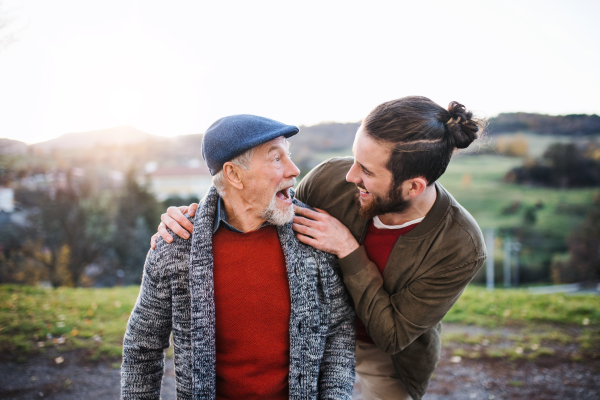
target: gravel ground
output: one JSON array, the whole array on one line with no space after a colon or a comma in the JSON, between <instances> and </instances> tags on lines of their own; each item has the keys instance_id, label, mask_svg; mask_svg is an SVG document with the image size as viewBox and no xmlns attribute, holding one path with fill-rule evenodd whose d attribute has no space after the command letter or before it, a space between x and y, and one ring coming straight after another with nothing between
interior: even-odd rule
<instances>
[{"instance_id":1,"label":"gravel ground","mask_svg":"<svg viewBox=\"0 0 600 400\"><path fill-rule=\"evenodd\" d=\"M561 356L561 349L557 349L557 355L540 357L533 361L519 360L514 362L495 358L464 359L459 363L450 362L453 348L449 345L444 347L441 360L424 400L466 400L470 399L501 400L534 399L538 400L553 399L600 399L600 359L588 359L578 362L571 361L568 357ZM80 363L78 353L59 353L52 349L42 356L36 356L23 363L18 363L0 360L0 399L42 399L73 400L77 399L110 400L119 398L119 373L118 364L102 363ZM163 383L162 400L175 400L173 360L168 358ZM464 327L452 325L447 328L471 334L475 329L481 334L482 328ZM360 381L357 379L353 400L362 400L360 393ZM515 329L503 328L507 335L517 333ZM65 360L58 364L54 360L60 356Z\"/></svg>"}]
</instances>

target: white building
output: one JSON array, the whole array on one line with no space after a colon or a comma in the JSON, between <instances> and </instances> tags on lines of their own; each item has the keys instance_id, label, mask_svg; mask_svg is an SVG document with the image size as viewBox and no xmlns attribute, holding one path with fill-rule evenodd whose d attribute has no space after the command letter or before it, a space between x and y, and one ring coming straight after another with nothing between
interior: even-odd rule
<instances>
[{"instance_id":1,"label":"white building","mask_svg":"<svg viewBox=\"0 0 600 400\"><path fill-rule=\"evenodd\" d=\"M179 196L183 197L190 196L203 197L212 184L212 178L206 166L202 166L193 168L183 167L169 167L157 168L152 172L147 175L150 184L149 188L158 200L162 201L171 196Z\"/></svg>"},{"instance_id":2,"label":"white building","mask_svg":"<svg viewBox=\"0 0 600 400\"><path fill-rule=\"evenodd\" d=\"M0 212L3 211L11 214L14 210L14 192L12 188L0 187Z\"/></svg>"}]
</instances>

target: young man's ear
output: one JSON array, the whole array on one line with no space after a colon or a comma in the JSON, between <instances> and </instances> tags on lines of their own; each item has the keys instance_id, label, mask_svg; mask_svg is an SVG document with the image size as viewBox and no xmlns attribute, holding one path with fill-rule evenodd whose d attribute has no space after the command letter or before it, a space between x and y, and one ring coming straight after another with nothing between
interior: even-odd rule
<instances>
[{"instance_id":1,"label":"young man's ear","mask_svg":"<svg viewBox=\"0 0 600 400\"><path fill-rule=\"evenodd\" d=\"M229 184L239 190L243 189L244 186L241 174L240 167L230 162L226 162L223 166L223 170L225 177Z\"/></svg>"},{"instance_id":2,"label":"young man's ear","mask_svg":"<svg viewBox=\"0 0 600 400\"><path fill-rule=\"evenodd\" d=\"M408 194L411 197L415 197L422 193L426 188L427 186L427 182L424 178L420 177L410 179L406 181Z\"/></svg>"}]
</instances>

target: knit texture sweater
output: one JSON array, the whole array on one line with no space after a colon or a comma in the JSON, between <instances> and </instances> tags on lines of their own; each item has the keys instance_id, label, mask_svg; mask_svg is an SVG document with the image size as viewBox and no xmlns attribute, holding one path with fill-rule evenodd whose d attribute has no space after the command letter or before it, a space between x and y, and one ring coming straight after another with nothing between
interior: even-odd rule
<instances>
[{"instance_id":1,"label":"knit texture sweater","mask_svg":"<svg viewBox=\"0 0 600 400\"><path fill-rule=\"evenodd\" d=\"M233 399L260 400L287 400L289 393L288 375L289 365L289 336L290 296L284 255L280 245L275 226L270 225L252 232L242 233L231 231L221 226L213 237L216 332L216 382L217 400Z\"/></svg>"},{"instance_id":2,"label":"knit texture sweater","mask_svg":"<svg viewBox=\"0 0 600 400\"><path fill-rule=\"evenodd\" d=\"M169 345L169 335L173 333L177 399L216 399L216 348L212 237L216 206L219 196L213 186L201 202L193 221L194 227L191 240L184 240L173 234L174 240L170 245L159 238L156 249L150 251L146 259L140 293L129 320L123 346L123 362L121 370L121 399L159 399L164 366L164 351ZM289 328L290 356L288 381L290 399L351 399L354 379L354 348L355 344L354 315L346 290L341 281L339 267L334 256L317 250L298 241L292 229L292 223L277 227L277 234L284 254L291 301ZM294 199L294 205L307 207L302 203Z\"/></svg>"}]
</instances>

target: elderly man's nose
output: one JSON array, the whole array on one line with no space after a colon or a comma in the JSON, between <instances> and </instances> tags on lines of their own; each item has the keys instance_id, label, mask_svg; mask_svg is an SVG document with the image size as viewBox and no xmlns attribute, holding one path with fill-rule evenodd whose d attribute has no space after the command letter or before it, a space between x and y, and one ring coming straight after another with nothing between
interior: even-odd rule
<instances>
[{"instance_id":1,"label":"elderly man's nose","mask_svg":"<svg viewBox=\"0 0 600 400\"><path fill-rule=\"evenodd\" d=\"M294 161L289 160L286 172L287 172L287 176L292 177L296 177L300 174L300 170L298 168L293 162Z\"/></svg>"}]
</instances>

